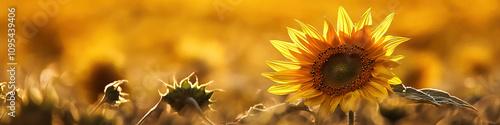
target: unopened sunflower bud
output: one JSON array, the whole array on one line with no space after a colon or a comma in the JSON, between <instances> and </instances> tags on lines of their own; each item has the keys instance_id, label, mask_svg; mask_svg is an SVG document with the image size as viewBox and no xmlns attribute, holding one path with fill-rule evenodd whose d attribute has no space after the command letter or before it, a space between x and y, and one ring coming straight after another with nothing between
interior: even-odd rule
<instances>
[{"instance_id":1,"label":"unopened sunflower bud","mask_svg":"<svg viewBox=\"0 0 500 125\"><path fill-rule=\"evenodd\" d=\"M122 89L119 85L125 82L129 82L126 80L119 80L109 84L105 87L105 93L103 101L110 104L111 105L116 107L120 105L122 103L128 102L129 100L122 97L128 95L127 93L121 93Z\"/></svg>"},{"instance_id":2,"label":"unopened sunflower bud","mask_svg":"<svg viewBox=\"0 0 500 125\"><path fill-rule=\"evenodd\" d=\"M118 80L106 85L104 92L105 94L101 100L96 107L92 110L90 114L93 114L102 104L107 103L114 107L118 107L121 104L129 101L130 100L126 99L122 97L128 95L127 93L121 93L122 89L119 85L125 82L129 82L126 80Z\"/></svg>"}]
</instances>

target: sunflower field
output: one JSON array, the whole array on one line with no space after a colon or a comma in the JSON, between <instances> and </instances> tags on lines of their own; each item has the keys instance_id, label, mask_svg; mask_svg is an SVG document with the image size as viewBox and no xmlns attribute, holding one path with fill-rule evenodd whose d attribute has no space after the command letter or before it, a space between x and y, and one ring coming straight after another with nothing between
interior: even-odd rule
<instances>
[{"instance_id":1,"label":"sunflower field","mask_svg":"<svg viewBox=\"0 0 500 125\"><path fill-rule=\"evenodd\" d=\"M67 125L182 125L186 124L235 125L243 124L254 125L325 125L336 124L357 125L428 124L451 125L500 125L500 76L500 0L465 1L447 0L381 0L323 1L283 0L272 1L258 0L191 0L183 1L161 0L126 1L110 0L97 1L69 0L2 0L0 6L0 37L4 42L0 42L0 125Z\"/></svg>"}]
</instances>

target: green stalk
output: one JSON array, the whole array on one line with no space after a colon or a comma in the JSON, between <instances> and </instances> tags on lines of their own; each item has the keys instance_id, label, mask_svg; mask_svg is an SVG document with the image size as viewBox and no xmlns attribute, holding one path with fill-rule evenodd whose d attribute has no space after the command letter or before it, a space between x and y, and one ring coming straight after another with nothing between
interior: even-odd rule
<instances>
[{"instance_id":1,"label":"green stalk","mask_svg":"<svg viewBox=\"0 0 500 125\"><path fill-rule=\"evenodd\" d=\"M156 105L149 110L141 119L136 125L142 125L142 124L146 118L147 117L152 113L150 112L154 112L152 111L156 110L157 106L162 102L162 98L160 98L160 99L156 104Z\"/></svg>"},{"instance_id":2,"label":"green stalk","mask_svg":"<svg viewBox=\"0 0 500 125\"><path fill-rule=\"evenodd\" d=\"M105 96L103 96L103 97L98 104L91 112L89 115L92 115L97 109L101 107L104 102Z\"/></svg>"},{"instance_id":3,"label":"green stalk","mask_svg":"<svg viewBox=\"0 0 500 125\"><path fill-rule=\"evenodd\" d=\"M207 118L204 114L200 107L199 107L197 102L191 97L187 98L186 101L187 103L191 103L196 109L198 113L199 113L202 118L208 122L209 122L210 125L214 125L214 123Z\"/></svg>"},{"instance_id":4,"label":"green stalk","mask_svg":"<svg viewBox=\"0 0 500 125\"><path fill-rule=\"evenodd\" d=\"M354 125L355 119L355 115L353 111L349 111L348 114L348 125Z\"/></svg>"}]
</instances>

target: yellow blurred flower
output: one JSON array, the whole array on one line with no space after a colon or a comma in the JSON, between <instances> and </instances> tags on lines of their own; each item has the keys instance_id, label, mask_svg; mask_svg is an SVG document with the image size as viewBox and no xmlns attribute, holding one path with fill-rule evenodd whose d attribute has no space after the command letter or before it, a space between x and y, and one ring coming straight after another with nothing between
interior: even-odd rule
<instances>
[{"instance_id":1,"label":"yellow blurred flower","mask_svg":"<svg viewBox=\"0 0 500 125\"><path fill-rule=\"evenodd\" d=\"M306 98L305 104L310 106L321 104L319 113L324 115L329 112L333 113L338 104L344 112L355 111L357 110L360 99L376 100L388 96L387 90L392 91L390 84L400 84L401 80L390 71L401 63L397 62L404 57L400 55L391 56L396 46L410 39L408 38L388 35L384 36L394 16L393 13L387 16L379 26L372 27L372 19L370 9L365 12L358 23L354 24L343 7L339 7L337 23L337 29L334 29L328 20L325 20L324 25L323 36L319 34L317 30L309 24L305 24L297 20L303 30L303 32L288 27L288 31L293 43L274 40L270 41L281 53L291 61L270 60L265 62L277 72L262 73L262 75L280 84L272 86L267 90L271 93L279 95L284 95L292 93L297 93L286 101Z\"/></svg>"}]
</instances>

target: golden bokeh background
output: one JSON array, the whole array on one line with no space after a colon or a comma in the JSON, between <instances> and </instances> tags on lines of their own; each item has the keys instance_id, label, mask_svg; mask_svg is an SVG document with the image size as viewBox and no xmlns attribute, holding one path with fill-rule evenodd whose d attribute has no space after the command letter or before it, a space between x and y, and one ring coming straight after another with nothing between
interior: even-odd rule
<instances>
[{"instance_id":1,"label":"golden bokeh background","mask_svg":"<svg viewBox=\"0 0 500 125\"><path fill-rule=\"evenodd\" d=\"M465 1L447 0L384 0L322 1L284 0L271 1L257 0L194 0L182 1L160 0L128 1L107 0L99 1L69 0L28 0L18 1L10 0L1 2L0 8L5 8L0 13L1 39L7 39L7 7L16 7L16 55L18 64L17 77L17 85L28 99L21 99L36 105L29 108L15 110L29 115L18 114L22 117L55 124L66 123L65 117L57 112L72 111L73 117L80 116L96 103L102 94L105 85L116 80L127 79L129 83L122 85L124 92L129 93L130 102L121 106L119 110L109 110L106 118L111 120L115 124L134 124L159 100L158 90L166 93L166 88L158 79L171 82L174 73L178 80L196 71L201 83L215 81L207 89L223 89L211 98L218 101L211 106L215 110L205 113L216 123L232 122L244 115L251 106L261 103L268 107L284 102L287 97L269 94L266 89L275 83L261 76L261 72L268 72L272 70L265 64L264 60L287 60L271 44L269 40L290 41L285 27L300 29L294 18L310 24L322 31L324 16L335 24L339 5L343 6L356 23L365 10L371 7L374 24L380 23L383 18L392 12L396 14L387 34L412 38L395 49L395 54L405 55L401 65L393 71L400 77L405 85L417 88L434 88L444 90L478 107L478 115L461 115L457 107L445 110L416 104L413 110L420 111L418 115L409 115L398 122L405 123L412 121L428 122L428 124L452 124L458 120L462 123L484 123L485 119L500 124L500 92L500 67L499 63L500 49L500 0ZM388 123L388 119L376 119L382 117L376 108L368 108L358 122L365 124L379 124ZM0 70L7 71L7 42L1 42ZM171 114L159 112L145 122L150 124L173 117ZM3 123L33 124L38 122L6 120L2 119ZM447 114L440 118L422 117L427 113L432 114L437 112ZM8 82L8 72L0 72L0 82ZM345 123L343 115L328 122L337 123Z\"/></svg>"}]
</instances>

